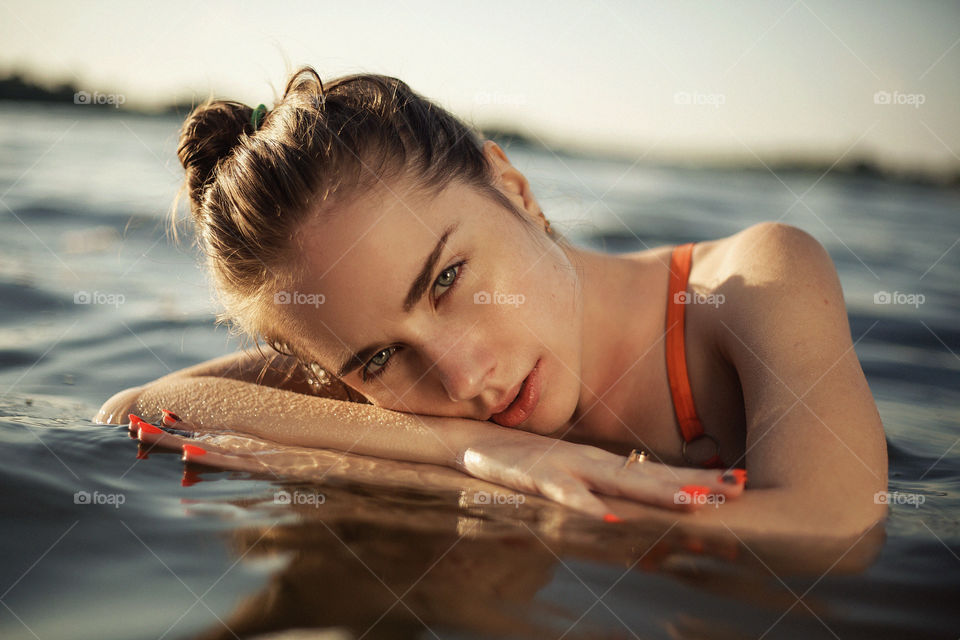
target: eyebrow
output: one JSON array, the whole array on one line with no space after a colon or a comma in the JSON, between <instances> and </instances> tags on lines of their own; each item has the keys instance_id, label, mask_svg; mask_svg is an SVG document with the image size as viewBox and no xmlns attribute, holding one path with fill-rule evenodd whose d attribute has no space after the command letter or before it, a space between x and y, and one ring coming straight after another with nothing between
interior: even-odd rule
<instances>
[{"instance_id":1,"label":"eyebrow","mask_svg":"<svg viewBox=\"0 0 960 640\"><path fill-rule=\"evenodd\" d=\"M402 306L403 314L409 314L418 303L426 292L432 280L432 274L450 236L458 229L460 222L450 224L443 232L431 253L426 257L418 274L412 283ZM371 358L383 349L376 344L371 344L352 353L342 360L338 368L337 377L342 378L364 365Z\"/></svg>"}]
</instances>

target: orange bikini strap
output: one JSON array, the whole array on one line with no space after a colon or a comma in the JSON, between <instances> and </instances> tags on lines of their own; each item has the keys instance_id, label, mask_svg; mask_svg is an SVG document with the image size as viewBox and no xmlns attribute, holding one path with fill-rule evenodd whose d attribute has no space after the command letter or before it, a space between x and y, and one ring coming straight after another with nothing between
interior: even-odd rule
<instances>
[{"instance_id":1,"label":"orange bikini strap","mask_svg":"<svg viewBox=\"0 0 960 640\"><path fill-rule=\"evenodd\" d=\"M695 409L692 393L689 383L685 352L684 330L685 326L685 298L689 295L686 291L692 259L692 251L694 242L676 246L671 254L667 316L666 354L668 377L676 416L685 441L690 442L704 432Z\"/></svg>"}]
</instances>

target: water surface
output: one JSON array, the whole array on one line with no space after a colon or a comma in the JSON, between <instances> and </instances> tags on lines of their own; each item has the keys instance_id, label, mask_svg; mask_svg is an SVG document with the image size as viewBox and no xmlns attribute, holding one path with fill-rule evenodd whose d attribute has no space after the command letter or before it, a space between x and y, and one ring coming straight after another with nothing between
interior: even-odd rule
<instances>
[{"instance_id":1,"label":"water surface","mask_svg":"<svg viewBox=\"0 0 960 640\"><path fill-rule=\"evenodd\" d=\"M0 102L0 376L0 510L3 520L0 567L0 636L7 638L235 638L297 628L328 629L330 637L398 638L547 637L842 637L958 637L960 588L960 432L960 297L960 196L956 191L843 176L661 168L508 149L511 159L528 174L550 220L582 245L617 252L725 236L761 220L779 220L808 230L826 246L841 275L856 348L888 433L891 492L914 496L911 503L893 504L889 519L844 549L802 547L791 543L693 539L656 522L619 529L587 522L542 499L496 506L475 501L485 483L440 471L406 487L369 483L383 463L408 480L418 466L352 459L352 471L319 486L199 467L186 468L174 452L140 452L123 427L93 425L89 419L111 393L239 348L223 329L214 328L209 290L193 254L166 239L162 219L182 176L175 155L177 120L56 106L23 108ZM923 304L877 304L873 297L881 292L923 295Z\"/></svg>"}]
</instances>

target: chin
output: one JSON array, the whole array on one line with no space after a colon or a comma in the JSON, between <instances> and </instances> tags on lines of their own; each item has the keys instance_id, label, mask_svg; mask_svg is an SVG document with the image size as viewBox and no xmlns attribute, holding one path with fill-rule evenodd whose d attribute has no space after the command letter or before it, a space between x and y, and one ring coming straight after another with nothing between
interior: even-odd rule
<instances>
[{"instance_id":1,"label":"chin","mask_svg":"<svg viewBox=\"0 0 960 640\"><path fill-rule=\"evenodd\" d=\"M541 400L537 408L526 423L519 425L517 429L560 440L569 429L579 400L578 394L579 386L574 384L568 396L561 391L554 390Z\"/></svg>"}]
</instances>

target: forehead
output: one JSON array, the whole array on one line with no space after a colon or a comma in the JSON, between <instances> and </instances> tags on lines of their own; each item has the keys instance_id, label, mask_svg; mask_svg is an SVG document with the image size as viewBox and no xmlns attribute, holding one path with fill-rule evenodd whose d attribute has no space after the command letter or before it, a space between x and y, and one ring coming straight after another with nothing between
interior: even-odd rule
<instances>
[{"instance_id":1,"label":"forehead","mask_svg":"<svg viewBox=\"0 0 960 640\"><path fill-rule=\"evenodd\" d=\"M479 207L490 208L489 201L474 189L455 181L439 192L414 189L407 181L395 181L378 187L333 208L304 225L298 238L304 269L297 289L280 310L305 334L305 342L323 366L333 366L348 351L389 336L392 327L405 317L401 310L404 299L424 260L434 249L444 230L452 223L460 223L454 238L470 237L470 219ZM448 248L442 252L438 269L446 267L442 262L449 253L452 240L448 240Z\"/></svg>"}]
</instances>

